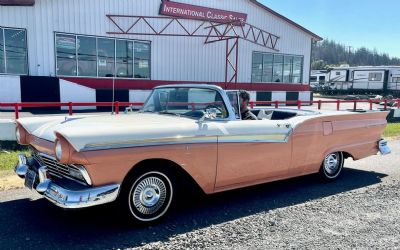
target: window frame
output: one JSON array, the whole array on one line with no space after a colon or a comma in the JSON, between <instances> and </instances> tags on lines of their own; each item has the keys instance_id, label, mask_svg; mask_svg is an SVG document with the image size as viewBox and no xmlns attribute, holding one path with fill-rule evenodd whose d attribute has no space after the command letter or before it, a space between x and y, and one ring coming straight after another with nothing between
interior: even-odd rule
<instances>
[{"instance_id":1,"label":"window frame","mask_svg":"<svg viewBox=\"0 0 400 250\"><path fill-rule=\"evenodd\" d=\"M2 74L0 71L0 75L6 75L19 76L23 75L24 76L29 75L29 55L28 40L28 36L27 32L28 32L26 28L21 28L4 26L0 26L3 38L3 46L4 66L4 71ZM7 55L6 51L5 32L6 29L11 30L21 30L25 32L26 58L26 73L22 74L10 73L7 72L7 59L6 55Z\"/></svg>"},{"instance_id":2,"label":"window frame","mask_svg":"<svg viewBox=\"0 0 400 250\"><path fill-rule=\"evenodd\" d=\"M70 33L60 32L54 31L54 49L55 71L55 76L60 77L71 77L88 78L111 79L115 78L116 79L132 79L151 80L152 56L152 41L148 40L134 39L127 39L115 37L100 36ZM140 42L149 44L150 49L149 56L149 78L134 78L134 62L132 69L133 77L116 77L116 64L117 56L116 54L117 50L116 45L117 47L117 40L133 42L132 43L134 47L135 42ZM77 76L65 75L59 75L57 70L58 66L57 55L57 46L56 42L57 38L57 35L64 35L75 36L75 50L77 70ZM79 36L82 37L91 37L96 39L96 76L80 76L78 71L78 65L77 50L78 52L77 40ZM98 53L98 39L109 39L114 41L114 66L113 77L99 76ZM133 61L135 55L134 49L132 49L132 55Z\"/></svg>"},{"instance_id":3,"label":"window frame","mask_svg":"<svg viewBox=\"0 0 400 250\"><path fill-rule=\"evenodd\" d=\"M275 84L302 84L302 83L304 79L304 55L289 54L281 53L266 52L258 51L252 51L251 62L251 82L253 83L268 84L270 83ZM282 79L283 81L284 73L285 57L289 56L292 57L291 68L291 73L289 76L290 81L288 82L274 82L273 79L273 74L275 66L275 56L283 56L282 71ZM262 64L261 73L261 82L255 81L254 82L253 71L253 58L254 54L261 54L262 58L261 66ZM270 82L266 82L262 81L262 80L264 76L264 55L266 55L267 54L272 55L272 66L271 70L272 74L272 78ZM301 58L301 67L300 82L295 82L293 81L294 77L293 72L293 65L296 57Z\"/></svg>"},{"instance_id":4,"label":"window frame","mask_svg":"<svg viewBox=\"0 0 400 250\"><path fill-rule=\"evenodd\" d=\"M383 73L381 72L369 72L368 79L368 81L375 82L381 82L383 78ZM380 77L377 77L378 76Z\"/></svg>"}]
</instances>

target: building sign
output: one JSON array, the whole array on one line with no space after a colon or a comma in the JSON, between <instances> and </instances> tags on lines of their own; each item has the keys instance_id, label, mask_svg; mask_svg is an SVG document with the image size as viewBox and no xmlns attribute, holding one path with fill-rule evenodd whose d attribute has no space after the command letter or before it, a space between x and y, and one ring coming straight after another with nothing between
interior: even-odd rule
<instances>
[{"instance_id":1,"label":"building sign","mask_svg":"<svg viewBox=\"0 0 400 250\"><path fill-rule=\"evenodd\" d=\"M33 6L35 4L35 0L0 0L0 5L18 6Z\"/></svg>"},{"instance_id":2,"label":"building sign","mask_svg":"<svg viewBox=\"0 0 400 250\"><path fill-rule=\"evenodd\" d=\"M247 18L247 14L229 11L198 6L168 1L162 1L160 9L160 14L163 15L184 18L189 19L202 20L213 21L222 23L237 22L238 25L241 22L246 22Z\"/></svg>"}]
</instances>

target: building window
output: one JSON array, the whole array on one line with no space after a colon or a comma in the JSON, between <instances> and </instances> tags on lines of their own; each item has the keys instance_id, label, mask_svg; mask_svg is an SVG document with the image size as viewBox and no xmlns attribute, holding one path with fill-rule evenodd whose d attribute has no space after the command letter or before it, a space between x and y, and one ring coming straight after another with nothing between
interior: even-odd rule
<instances>
[{"instance_id":1,"label":"building window","mask_svg":"<svg viewBox=\"0 0 400 250\"><path fill-rule=\"evenodd\" d=\"M56 33L56 65L57 75L62 76L108 77L135 78L150 78L150 55L151 47L149 42L135 41L131 40L78 35L60 34Z\"/></svg>"},{"instance_id":2,"label":"building window","mask_svg":"<svg viewBox=\"0 0 400 250\"><path fill-rule=\"evenodd\" d=\"M131 41L121 40L117 40L116 43L116 56L117 74L119 77L123 77L132 78L133 76L133 42ZM135 78L141 78L136 76L135 76ZM137 72L136 68L135 67L135 72ZM150 78L148 77L143 77L146 78Z\"/></svg>"},{"instance_id":3,"label":"building window","mask_svg":"<svg viewBox=\"0 0 400 250\"><path fill-rule=\"evenodd\" d=\"M296 83L302 83L303 60L303 56L298 56L278 54L266 53L254 52L252 59L252 82L273 82Z\"/></svg>"},{"instance_id":4,"label":"building window","mask_svg":"<svg viewBox=\"0 0 400 250\"><path fill-rule=\"evenodd\" d=\"M26 30L22 29L4 28L0 28L0 73L13 74L18 74L23 75L28 73L28 62L27 47Z\"/></svg>"},{"instance_id":5,"label":"building window","mask_svg":"<svg viewBox=\"0 0 400 250\"><path fill-rule=\"evenodd\" d=\"M134 74L135 78L150 78L150 47L149 43L137 42L135 42L135 47L134 51L135 51L134 55L135 61Z\"/></svg>"},{"instance_id":6,"label":"building window","mask_svg":"<svg viewBox=\"0 0 400 250\"><path fill-rule=\"evenodd\" d=\"M97 40L98 45L98 49L97 53L98 57L98 76L101 77L111 77L114 75L115 53L115 40L113 39L99 38Z\"/></svg>"},{"instance_id":7,"label":"building window","mask_svg":"<svg viewBox=\"0 0 400 250\"><path fill-rule=\"evenodd\" d=\"M77 39L77 43L78 67L78 75L81 76L97 76L97 62L96 49L97 51L96 42L96 38L92 37L78 36Z\"/></svg>"},{"instance_id":8,"label":"building window","mask_svg":"<svg viewBox=\"0 0 400 250\"><path fill-rule=\"evenodd\" d=\"M252 64L252 82L261 82L262 76L263 64L262 66L263 61L263 57L262 54L258 53L253 53Z\"/></svg>"},{"instance_id":9,"label":"building window","mask_svg":"<svg viewBox=\"0 0 400 250\"><path fill-rule=\"evenodd\" d=\"M382 79L382 73L369 73L369 81L381 81Z\"/></svg>"},{"instance_id":10,"label":"building window","mask_svg":"<svg viewBox=\"0 0 400 250\"><path fill-rule=\"evenodd\" d=\"M393 77L392 80L393 83L400 83L400 77Z\"/></svg>"}]
</instances>

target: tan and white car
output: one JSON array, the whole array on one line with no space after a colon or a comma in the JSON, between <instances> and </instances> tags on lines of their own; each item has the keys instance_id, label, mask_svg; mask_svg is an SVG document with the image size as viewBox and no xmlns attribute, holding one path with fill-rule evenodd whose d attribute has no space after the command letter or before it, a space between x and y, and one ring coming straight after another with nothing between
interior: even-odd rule
<instances>
[{"instance_id":1,"label":"tan and white car","mask_svg":"<svg viewBox=\"0 0 400 250\"><path fill-rule=\"evenodd\" d=\"M32 152L30 157L21 154L15 172L25 179L25 185L41 194L55 204L64 208L77 208L93 206L116 201L135 222L152 222L164 216L176 198L176 192L186 188L183 183L194 183L207 194L319 172L323 178L330 180L338 178L346 158L360 159L380 152L384 154L391 152L380 136L386 125L387 112L367 112L363 113L345 112L323 113L305 110L260 108L253 111L260 120L241 120L237 92L224 90L214 85L168 85L155 88L141 110L122 115L110 115L59 117L44 117L22 118L17 121L16 136L20 144L30 145Z\"/></svg>"}]
</instances>

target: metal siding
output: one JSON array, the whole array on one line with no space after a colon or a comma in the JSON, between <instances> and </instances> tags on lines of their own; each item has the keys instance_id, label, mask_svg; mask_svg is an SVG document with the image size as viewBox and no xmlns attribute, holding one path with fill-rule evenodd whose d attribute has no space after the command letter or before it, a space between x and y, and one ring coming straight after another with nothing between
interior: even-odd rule
<instances>
[{"instance_id":1,"label":"metal siding","mask_svg":"<svg viewBox=\"0 0 400 250\"><path fill-rule=\"evenodd\" d=\"M21 28L27 28L28 39L29 71L31 75L55 75L54 32L60 32L101 36L107 36L106 32L116 29L104 15L109 14L158 16L160 0L37 0L34 7L0 7L0 26L5 26ZM225 42L204 45L204 38L190 38L143 36L126 36L117 37L133 39L148 40L152 42L151 53L151 78L155 80L202 81L207 82L224 81L225 63ZM310 55L310 42L311 36L246 0L175 0L180 2L247 13L249 23L266 30L281 37L278 43L279 53L302 55L304 56L303 82L308 82L308 78ZM260 51L271 52L271 50L240 40L239 45L239 82L251 82L251 59L252 51ZM199 21L188 21L194 23Z\"/></svg>"}]
</instances>

